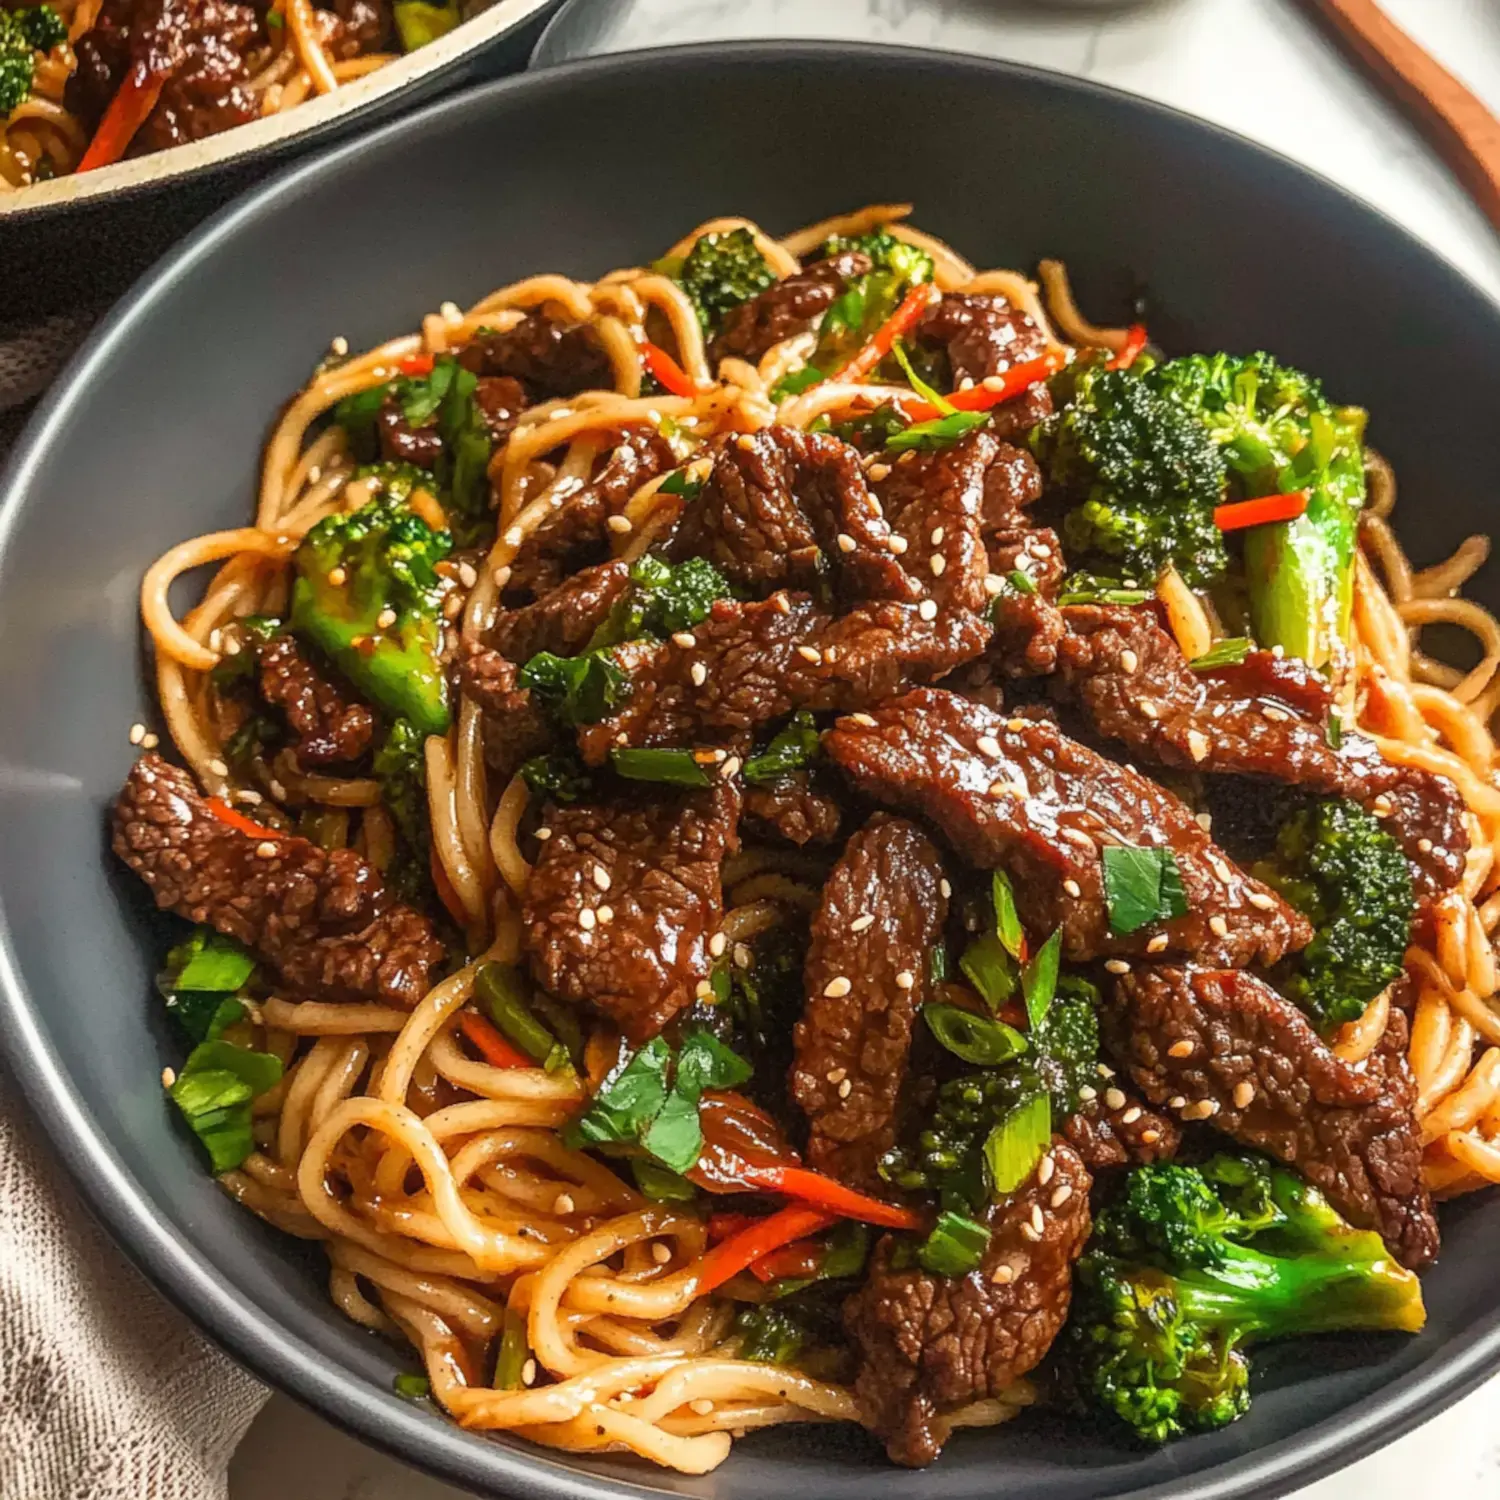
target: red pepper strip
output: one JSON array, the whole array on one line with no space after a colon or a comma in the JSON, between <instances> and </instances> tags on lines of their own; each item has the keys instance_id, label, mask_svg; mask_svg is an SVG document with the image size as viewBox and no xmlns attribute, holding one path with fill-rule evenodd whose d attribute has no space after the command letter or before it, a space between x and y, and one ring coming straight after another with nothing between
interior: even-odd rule
<instances>
[{"instance_id":1,"label":"red pepper strip","mask_svg":"<svg viewBox=\"0 0 1500 1500\"><path fill-rule=\"evenodd\" d=\"M117 162L123 157L137 131L156 106L167 77L165 72L153 73L138 64L132 67L109 104L89 145L75 171L85 172Z\"/></svg>"},{"instance_id":2,"label":"red pepper strip","mask_svg":"<svg viewBox=\"0 0 1500 1500\"><path fill-rule=\"evenodd\" d=\"M711 1249L703 1258L698 1287L700 1293L715 1290L741 1271L780 1247L830 1227L836 1220L833 1214L800 1205L792 1205L755 1222Z\"/></svg>"},{"instance_id":3,"label":"red pepper strip","mask_svg":"<svg viewBox=\"0 0 1500 1500\"><path fill-rule=\"evenodd\" d=\"M836 1215L893 1228L916 1229L922 1221L918 1213L873 1198L851 1189L833 1179L804 1167L779 1164L760 1164L745 1162L739 1175L747 1186L780 1193Z\"/></svg>"},{"instance_id":4,"label":"red pepper strip","mask_svg":"<svg viewBox=\"0 0 1500 1500\"><path fill-rule=\"evenodd\" d=\"M424 376L431 373L434 365L434 357L429 354L421 354L406 357L398 361L398 368L404 374L410 376Z\"/></svg>"},{"instance_id":5,"label":"red pepper strip","mask_svg":"<svg viewBox=\"0 0 1500 1500\"><path fill-rule=\"evenodd\" d=\"M930 305L933 289L929 283L923 283L911 288L891 315L876 331L869 341L828 378L835 381L853 381L873 370L890 351L896 339L904 334L922 315Z\"/></svg>"},{"instance_id":6,"label":"red pepper strip","mask_svg":"<svg viewBox=\"0 0 1500 1500\"><path fill-rule=\"evenodd\" d=\"M642 341L639 347L642 359L650 372L670 394L691 398L698 393L697 385L670 354L650 341Z\"/></svg>"},{"instance_id":7,"label":"red pepper strip","mask_svg":"<svg viewBox=\"0 0 1500 1500\"><path fill-rule=\"evenodd\" d=\"M276 831L254 821L236 810L220 799L216 798L209 798L205 800L209 811L217 820L243 834L261 840L275 840L281 837Z\"/></svg>"},{"instance_id":8,"label":"red pepper strip","mask_svg":"<svg viewBox=\"0 0 1500 1500\"><path fill-rule=\"evenodd\" d=\"M464 1010L459 1014L459 1025L465 1036L482 1055L485 1061L496 1067L511 1069L534 1069L538 1066L532 1059L517 1049L486 1019L475 1012Z\"/></svg>"},{"instance_id":9,"label":"red pepper strip","mask_svg":"<svg viewBox=\"0 0 1500 1500\"><path fill-rule=\"evenodd\" d=\"M1308 494L1305 490L1262 497L1249 500L1221 505L1214 509L1214 523L1219 530L1227 532L1270 523L1293 520L1301 516L1307 510Z\"/></svg>"},{"instance_id":10,"label":"red pepper strip","mask_svg":"<svg viewBox=\"0 0 1500 1500\"><path fill-rule=\"evenodd\" d=\"M762 1284L788 1278L801 1279L815 1277L820 1270L828 1249L820 1239L811 1238L791 1243L753 1262L748 1269Z\"/></svg>"},{"instance_id":11,"label":"red pepper strip","mask_svg":"<svg viewBox=\"0 0 1500 1500\"><path fill-rule=\"evenodd\" d=\"M1063 351L1054 351L1014 366L1002 376L994 377L966 389L951 393L946 399L951 408L966 411L984 411L1014 398L1058 371L1067 360ZM902 412L913 422L927 421L943 415L936 406L924 401L915 402L902 400Z\"/></svg>"},{"instance_id":12,"label":"red pepper strip","mask_svg":"<svg viewBox=\"0 0 1500 1500\"><path fill-rule=\"evenodd\" d=\"M1107 363L1110 370L1122 370L1130 367L1148 343L1148 336L1146 326L1137 322L1128 328L1125 341L1118 353Z\"/></svg>"}]
</instances>

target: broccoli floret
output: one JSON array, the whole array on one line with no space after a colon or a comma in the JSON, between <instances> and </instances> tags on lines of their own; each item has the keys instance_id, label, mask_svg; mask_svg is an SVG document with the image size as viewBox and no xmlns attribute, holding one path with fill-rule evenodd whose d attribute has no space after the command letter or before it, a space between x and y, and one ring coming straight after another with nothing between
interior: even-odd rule
<instances>
[{"instance_id":1,"label":"broccoli floret","mask_svg":"<svg viewBox=\"0 0 1500 1500\"><path fill-rule=\"evenodd\" d=\"M446 679L440 661L442 587L436 566L451 550L451 535L436 531L388 492L353 512L330 515L313 526L296 553L291 627L318 647L360 691L389 714L405 718L422 734L444 734L450 724Z\"/></svg>"},{"instance_id":2,"label":"broccoli floret","mask_svg":"<svg viewBox=\"0 0 1500 1500\"><path fill-rule=\"evenodd\" d=\"M781 1120L793 1116L786 1087L793 1058L793 1030L804 1005L803 970L808 934L804 924L784 923L742 945L748 948L751 962L747 968L728 956L714 974L715 989L722 989L725 999L711 1008L731 1024L730 1045L753 1063L754 1074L743 1089L753 1101Z\"/></svg>"},{"instance_id":3,"label":"broccoli floret","mask_svg":"<svg viewBox=\"0 0 1500 1500\"><path fill-rule=\"evenodd\" d=\"M1378 1233L1351 1229L1319 1193L1291 1171L1256 1157L1223 1155L1198 1168L1164 1164L1137 1168L1129 1175L1119 1199L1101 1213L1079 1267L1065 1356L1077 1394L1085 1405L1120 1418L1140 1439L1154 1443L1231 1423L1249 1408L1247 1347L1265 1339L1353 1329L1416 1332L1426 1320L1418 1278L1394 1263Z\"/></svg>"},{"instance_id":4,"label":"broccoli floret","mask_svg":"<svg viewBox=\"0 0 1500 1500\"><path fill-rule=\"evenodd\" d=\"M1372 814L1347 799L1331 798L1312 801L1285 819L1278 832L1273 857L1256 865L1256 874L1277 888L1315 926L1315 936L1278 977L1286 993L1304 1008L1324 1033L1360 1016L1368 1002L1401 975L1416 903L1411 870L1398 843Z\"/></svg>"},{"instance_id":5,"label":"broccoli floret","mask_svg":"<svg viewBox=\"0 0 1500 1500\"><path fill-rule=\"evenodd\" d=\"M730 587L723 577L705 558L695 557L674 565L648 554L634 563L630 569L631 589L613 606L608 616L595 632L586 649L590 651L651 635L662 638L702 623L716 600L730 597Z\"/></svg>"},{"instance_id":6,"label":"broccoli floret","mask_svg":"<svg viewBox=\"0 0 1500 1500\"><path fill-rule=\"evenodd\" d=\"M1262 352L1240 358L1222 353L1179 358L1150 373L1147 381L1195 414L1225 457L1236 499L1306 490L1309 504L1296 520L1252 527L1245 534L1245 567L1253 632L1263 646L1278 646L1321 667L1348 637L1358 516L1365 499L1363 439L1365 413L1357 408L1334 408L1326 398L1318 381Z\"/></svg>"},{"instance_id":7,"label":"broccoli floret","mask_svg":"<svg viewBox=\"0 0 1500 1500\"><path fill-rule=\"evenodd\" d=\"M282 622L273 616L248 615L235 620L220 633L227 647L232 641L237 650L226 649L209 675L213 685L221 694L252 682L258 672L260 651L282 628Z\"/></svg>"},{"instance_id":8,"label":"broccoli floret","mask_svg":"<svg viewBox=\"0 0 1500 1500\"><path fill-rule=\"evenodd\" d=\"M424 749L426 736L409 721L399 717L392 722L385 740L372 758L372 773L380 785L382 801L396 828L398 840L394 858L384 875L400 898L427 907L434 899L429 858L430 832Z\"/></svg>"},{"instance_id":9,"label":"broccoli floret","mask_svg":"<svg viewBox=\"0 0 1500 1500\"><path fill-rule=\"evenodd\" d=\"M858 251L870 257L873 270L894 274L906 287L931 281L934 273L934 261L928 252L897 237L884 227L856 237L832 236L824 244L819 255L823 259L847 251Z\"/></svg>"},{"instance_id":10,"label":"broccoli floret","mask_svg":"<svg viewBox=\"0 0 1500 1500\"><path fill-rule=\"evenodd\" d=\"M773 284L778 278L756 246L750 230L741 227L729 231L708 233L699 237L678 267L663 266L681 285L694 305L706 334L714 334L728 312Z\"/></svg>"},{"instance_id":11,"label":"broccoli floret","mask_svg":"<svg viewBox=\"0 0 1500 1500\"><path fill-rule=\"evenodd\" d=\"M521 765L519 773L533 793L561 804L571 804L591 795L593 790L592 776L575 755L563 752L556 752L531 758Z\"/></svg>"},{"instance_id":12,"label":"broccoli floret","mask_svg":"<svg viewBox=\"0 0 1500 1500\"><path fill-rule=\"evenodd\" d=\"M67 38L67 26L51 6L41 5L12 10L0 7L0 117L6 115L23 103L30 94L34 81L36 54L49 52Z\"/></svg>"},{"instance_id":13,"label":"broccoli floret","mask_svg":"<svg viewBox=\"0 0 1500 1500\"><path fill-rule=\"evenodd\" d=\"M1223 499L1227 468L1218 447L1190 409L1156 387L1148 375L1137 370L1113 371L1091 360L1059 377L1058 393L1070 397L1057 413L1032 431L1031 443L1051 483L1078 502L1063 520L1064 539L1070 555L1108 563L1107 572L1123 575L1125 583L1151 586L1164 566L1172 563L1191 586L1202 586L1217 579L1228 565L1223 536L1214 523L1214 509Z\"/></svg>"}]
</instances>

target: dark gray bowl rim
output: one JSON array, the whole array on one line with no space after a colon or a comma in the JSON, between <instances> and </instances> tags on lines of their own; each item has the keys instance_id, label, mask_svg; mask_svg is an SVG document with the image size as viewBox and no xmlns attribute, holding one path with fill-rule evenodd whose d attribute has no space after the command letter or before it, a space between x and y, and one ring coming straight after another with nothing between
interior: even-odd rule
<instances>
[{"instance_id":1,"label":"dark gray bowl rim","mask_svg":"<svg viewBox=\"0 0 1500 1500\"><path fill-rule=\"evenodd\" d=\"M376 1387L323 1363L293 1329L278 1325L215 1276L187 1240L168 1232L73 1090L42 1031L17 967L5 913L0 908L0 1047L21 1090L92 1210L131 1260L164 1295L251 1372L369 1444L449 1482L496 1493L575 1500L658 1494L662 1491L568 1468L545 1453L502 1446L435 1421ZM432 104L281 174L217 213L141 277L93 333L45 398L0 475L0 556L8 546L33 479L70 406L137 326L151 318L158 298L250 222L319 176L335 177L347 161L439 119L484 108L491 98L568 90L576 80L645 64L690 67L711 59L759 64L841 58L983 73L1000 85L1019 78L1068 94L1107 100L1117 109L1179 122L1215 142L1250 151L1310 178L1433 261L1493 307L1497 302L1407 229L1328 178L1233 132L1140 96L1045 69L929 49L835 42L752 41L641 50L577 61L497 81ZM1500 1366L1500 1307L1477 1323L1424 1363L1354 1409L1198 1475L1114 1493L1113 1500L1271 1500L1366 1456L1422 1423L1473 1390Z\"/></svg>"}]
</instances>

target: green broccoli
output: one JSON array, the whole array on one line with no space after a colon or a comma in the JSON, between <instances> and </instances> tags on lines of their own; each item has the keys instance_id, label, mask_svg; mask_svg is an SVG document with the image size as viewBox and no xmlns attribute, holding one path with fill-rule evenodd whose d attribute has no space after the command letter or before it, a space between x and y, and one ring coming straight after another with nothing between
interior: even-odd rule
<instances>
[{"instance_id":1,"label":"green broccoli","mask_svg":"<svg viewBox=\"0 0 1500 1500\"><path fill-rule=\"evenodd\" d=\"M585 648L592 651L648 636L662 638L691 628L706 619L715 600L730 597L730 587L723 577L705 558L693 557L675 565L648 554L635 562L630 569L631 589L614 605Z\"/></svg>"},{"instance_id":2,"label":"green broccoli","mask_svg":"<svg viewBox=\"0 0 1500 1500\"><path fill-rule=\"evenodd\" d=\"M220 632L227 649L231 641L235 650L226 649L210 674L212 685L222 693L253 682L258 671L261 648L272 640L283 628L282 622L274 616L247 615L233 621Z\"/></svg>"},{"instance_id":3,"label":"green broccoli","mask_svg":"<svg viewBox=\"0 0 1500 1500\"><path fill-rule=\"evenodd\" d=\"M933 262L927 252L906 244L883 230L851 240L832 239L823 246L825 255L845 249L861 250L874 262L871 271L853 280L824 315L819 327L817 343L807 366L783 383L783 395L805 387L832 373L858 351L888 319L912 286L932 280ZM897 364L883 364L878 372L898 381L904 378Z\"/></svg>"},{"instance_id":4,"label":"green broccoli","mask_svg":"<svg viewBox=\"0 0 1500 1500\"><path fill-rule=\"evenodd\" d=\"M1243 358L1224 354L1190 356L1170 362L1147 376L1148 381L1195 413L1221 451L1230 471L1232 499L1307 490L1307 511L1296 520L1252 527L1245 534L1245 564L1252 628L1262 646L1278 646L1318 667L1326 664L1348 637L1352 601L1353 561L1359 516L1365 497L1363 438L1366 414L1358 408L1333 408L1316 380L1260 352Z\"/></svg>"},{"instance_id":5,"label":"green broccoli","mask_svg":"<svg viewBox=\"0 0 1500 1500\"><path fill-rule=\"evenodd\" d=\"M1314 799L1285 819L1278 830L1274 855L1255 866L1256 874L1281 892L1315 927L1313 942L1287 962L1280 984L1326 1034L1360 1015L1371 1000L1402 974L1416 904L1411 869L1397 841L1371 813L1345 798Z\"/></svg>"},{"instance_id":6,"label":"green broccoli","mask_svg":"<svg viewBox=\"0 0 1500 1500\"><path fill-rule=\"evenodd\" d=\"M666 261L658 263L658 269L678 280L693 303L706 335L715 334L727 313L775 283L776 275L756 246L751 231L743 227L701 235L680 263Z\"/></svg>"},{"instance_id":7,"label":"green broccoli","mask_svg":"<svg viewBox=\"0 0 1500 1500\"><path fill-rule=\"evenodd\" d=\"M34 82L36 54L49 52L67 39L67 27L56 10L47 4L17 9L0 8L0 117L7 115L22 104L30 94Z\"/></svg>"},{"instance_id":8,"label":"green broccoli","mask_svg":"<svg viewBox=\"0 0 1500 1500\"><path fill-rule=\"evenodd\" d=\"M735 948L714 972L713 982L722 999L710 1009L730 1026L725 1040L753 1063L754 1073L744 1092L778 1119L790 1117L787 1083L793 1058L793 1030L804 1006L803 973L808 934L805 924L788 921ZM739 962L749 956L748 966Z\"/></svg>"},{"instance_id":9,"label":"green broccoli","mask_svg":"<svg viewBox=\"0 0 1500 1500\"><path fill-rule=\"evenodd\" d=\"M861 252L872 260L872 270L894 275L907 287L931 281L934 273L934 261L928 252L895 236L885 227L855 237L831 236L821 248L820 258L828 258L847 251Z\"/></svg>"},{"instance_id":10,"label":"green broccoli","mask_svg":"<svg viewBox=\"0 0 1500 1500\"><path fill-rule=\"evenodd\" d=\"M593 789L592 777L575 755L563 752L534 756L522 764L519 772L532 793L560 804L570 804L592 795Z\"/></svg>"},{"instance_id":11,"label":"green broccoli","mask_svg":"<svg viewBox=\"0 0 1500 1500\"><path fill-rule=\"evenodd\" d=\"M427 0L395 0L392 9L398 35L403 52L410 53L452 31L463 19L457 0L451 0L445 4L434 4Z\"/></svg>"},{"instance_id":12,"label":"green broccoli","mask_svg":"<svg viewBox=\"0 0 1500 1500\"><path fill-rule=\"evenodd\" d=\"M1223 537L1214 522L1214 508L1222 502L1226 479L1225 459L1192 411L1157 387L1141 359L1127 371L1114 371L1093 360L1080 362L1055 381L1056 394L1066 398L1055 415L1033 429L1030 442L1051 484L1076 501L1062 524L1070 559L1102 562L1127 585L1151 586L1165 565L1172 564L1191 586L1207 585L1224 573L1228 560Z\"/></svg>"},{"instance_id":13,"label":"green broccoli","mask_svg":"<svg viewBox=\"0 0 1500 1500\"><path fill-rule=\"evenodd\" d=\"M1192 1431L1221 1428L1245 1413L1250 1402L1248 1346L1267 1339L1344 1330L1419 1331L1426 1321L1419 1281L1393 1261L1378 1233L1352 1229L1315 1189L1289 1170L1254 1156L1220 1155L1197 1168L1164 1163L1132 1170L1118 1199L1100 1214L1075 1279L1075 1302L1063 1354L1075 1391L1084 1405L1117 1417L1145 1442L1159 1443Z\"/></svg>"},{"instance_id":14,"label":"green broccoli","mask_svg":"<svg viewBox=\"0 0 1500 1500\"><path fill-rule=\"evenodd\" d=\"M407 718L421 734L445 734L449 724L448 689L440 660L442 587L436 567L452 547L451 535L435 531L392 494L383 494L354 512L329 515L312 527L296 553L291 628L317 646L361 692L391 715Z\"/></svg>"},{"instance_id":15,"label":"green broccoli","mask_svg":"<svg viewBox=\"0 0 1500 1500\"><path fill-rule=\"evenodd\" d=\"M808 711L799 711L768 741L745 760L742 771L743 779L752 784L774 784L811 765L818 759L821 749L821 738L814 716Z\"/></svg>"}]
</instances>

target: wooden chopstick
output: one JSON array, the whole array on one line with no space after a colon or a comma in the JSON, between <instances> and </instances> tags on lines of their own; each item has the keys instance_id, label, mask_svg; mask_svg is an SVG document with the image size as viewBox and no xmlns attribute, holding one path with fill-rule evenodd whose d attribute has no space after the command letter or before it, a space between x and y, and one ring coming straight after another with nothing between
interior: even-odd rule
<instances>
[{"instance_id":1,"label":"wooden chopstick","mask_svg":"<svg viewBox=\"0 0 1500 1500\"><path fill-rule=\"evenodd\" d=\"M1373 0L1302 0L1303 5L1324 21L1326 29L1424 135L1492 223L1500 230L1500 123L1483 102L1387 16Z\"/></svg>"}]
</instances>

